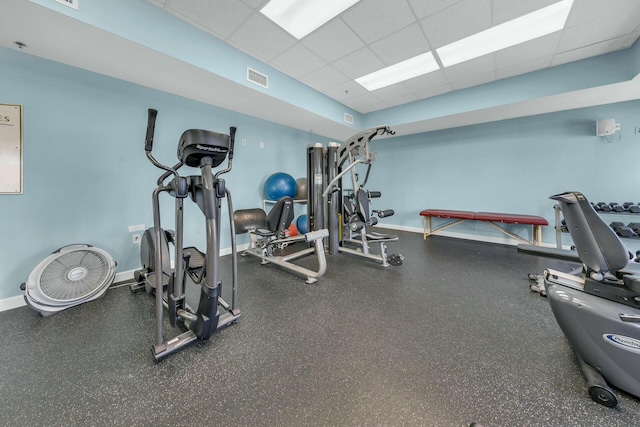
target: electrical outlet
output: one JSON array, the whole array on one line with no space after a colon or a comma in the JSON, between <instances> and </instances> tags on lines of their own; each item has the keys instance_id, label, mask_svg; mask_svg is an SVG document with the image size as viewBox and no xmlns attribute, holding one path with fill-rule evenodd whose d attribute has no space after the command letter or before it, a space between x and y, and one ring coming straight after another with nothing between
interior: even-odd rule
<instances>
[{"instance_id":1,"label":"electrical outlet","mask_svg":"<svg viewBox=\"0 0 640 427\"><path fill-rule=\"evenodd\" d=\"M265 145L264 141L260 141L259 144L259 146L262 150L265 146Z\"/></svg>"},{"instance_id":2,"label":"electrical outlet","mask_svg":"<svg viewBox=\"0 0 640 427\"><path fill-rule=\"evenodd\" d=\"M246 145L247 144L247 140L246 139L242 139L242 145Z\"/></svg>"},{"instance_id":3,"label":"electrical outlet","mask_svg":"<svg viewBox=\"0 0 640 427\"><path fill-rule=\"evenodd\" d=\"M141 235L139 234L134 234L132 237L132 243L135 245L139 245L141 241Z\"/></svg>"}]
</instances>

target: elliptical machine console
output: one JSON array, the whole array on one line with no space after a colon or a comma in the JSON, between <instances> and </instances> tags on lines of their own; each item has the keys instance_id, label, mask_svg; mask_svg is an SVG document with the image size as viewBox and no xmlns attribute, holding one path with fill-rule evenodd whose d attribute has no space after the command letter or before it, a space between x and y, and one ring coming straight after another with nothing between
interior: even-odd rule
<instances>
[{"instance_id":1,"label":"elliptical machine console","mask_svg":"<svg viewBox=\"0 0 640 427\"><path fill-rule=\"evenodd\" d=\"M232 252L232 300L230 305L222 299L222 283L219 279L221 200L226 197L229 212L233 212L231 194L220 175L229 172L232 166L235 127L231 127L229 135L198 129L191 129L184 132L180 138L177 153L179 162L172 167L159 163L152 154L154 132L157 110L149 109L145 146L146 156L154 166L165 171L157 181L157 187L152 193L154 226L144 232L140 251L142 268L134 273L138 283L131 288L134 292L143 288L150 294L155 293L156 342L152 349L154 358L158 361L197 340L206 340L219 329L236 321L241 316L237 304L237 255L233 220L229 218ZM205 216L206 236L206 251L202 252L194 247L183 248L183 200L188 197L194 201ZM159 194L167 191L175 200L175 232L162 229L159 204ZM187 277L201 288L197 311L186 305L185 288ZM185 332L165 341L163 334L164 308L166 308L171 326L183 328ZM185 165L200 168L200 175L180 176L176 170ZM175 268L171 268L169 243L173 243ZM228 166L214 174L213 168L221 165L228 158Z\"/></svg>"}]
</instances>

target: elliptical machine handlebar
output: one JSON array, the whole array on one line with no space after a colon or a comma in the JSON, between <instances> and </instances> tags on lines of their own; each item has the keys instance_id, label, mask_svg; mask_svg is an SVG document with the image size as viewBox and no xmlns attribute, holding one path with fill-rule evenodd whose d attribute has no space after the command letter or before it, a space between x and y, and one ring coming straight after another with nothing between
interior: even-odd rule
<instances>
[{"instance_id":1,"label":"elliptical machine handlebar","mask_svg":"<svg viewBox=\"0 0 640 427\"><path fill-rule=\"evenodd\" d=\"M153 165L161 169L167 171L158 179L157 183L159 186L163 185L164 180L172 174L176 179L180 178L176 170L183 165L181 162L172 167L167 166L162 164L155 159L152 154L153 142L155 127L155 123L158 111L154 109L148 109L148 121L145 142L145 147L146 155Z\"/></svg>"},{"instance_id":2,"label":"elliptical machine handlebar","mask_svg":"<svg viewBox=\"0 0 640 427\"><path fill-rule=\"evenodd\" d=\"M154 109L148 109L148 121L145 142L145 152L151 152L152 150L154 133L155 127L155 123L158 111Z\"/></svg>"},{"instance_id":3,"label":"elliptical machine handlebar","mask_svg":"<svg viewBox=\"0 0 640 427\"><path fill-rule=\"evenodd\" d=\"M226 169L219 171L215 174L215 178L217 178L221 175L230 171L231 171L232 167L233 154L234 150L235 135L237 128L235 127L230 127L229 140L230 138L229 145L228 153L227 155L228 165Z\"/></svg>"}]
</instances>

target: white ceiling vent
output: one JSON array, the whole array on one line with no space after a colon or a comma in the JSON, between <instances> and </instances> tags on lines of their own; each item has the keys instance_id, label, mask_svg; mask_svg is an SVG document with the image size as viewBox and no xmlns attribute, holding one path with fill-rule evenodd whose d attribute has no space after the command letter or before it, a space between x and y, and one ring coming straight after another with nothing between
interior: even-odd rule
<instances>
[{"instance_id":1,"label":"white ceiling vent","mask_svg":"<svg viewBox=\"0 0 640 427\"><path fill-rule=\"evenodd\" d=\"M354 117L351 115L347 113L344 113L344 120L346 123L353 124L354 122Z\"/></svg>"},{"instance_id":2,"label":"white ceiling vent","mask_svg":"<svg viewBox=\"0 0 640 427\"><path fill-rule=\"evenodd\" d=\"M264 88L268 89L268 76L257 71L249 67L247 67L247 80L251 82Z\"/></svg>"},{"instance_id":3,"label":"white ceiling vent","mask_svg":"<svg viewBox=\"0 0 640 427\"><path fill-rule=\"evenodd\" d=\"M54 0L57 1L59 3L63 4L72 8L76 10L79 10L79 8L78 4L79 0Z\"/></svg>"}]
</instances>

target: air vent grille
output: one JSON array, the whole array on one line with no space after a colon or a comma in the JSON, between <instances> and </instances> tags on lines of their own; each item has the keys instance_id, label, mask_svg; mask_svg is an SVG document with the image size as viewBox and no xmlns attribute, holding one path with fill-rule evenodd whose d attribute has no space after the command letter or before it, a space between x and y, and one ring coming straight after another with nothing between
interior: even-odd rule
<instances>
[{"instance_id":1,"label":"air vent grille","mask_svg":"<svg viewBox=\"0 0 640 427\"><path fill-rule=\"evenodd\" d=\"M354 117L351 115L347 113L344 113L344 120L346 123L353 124L354 122Z\"/></svg>"},{"instance_id":2,"label":"air vent grille","mask_svg":"<svg viewBox=\"0 0 640 427\"><path fill-rule=\"evenodd\" d=\"M59 3L63 4L76 10L79 10L78 4L79 0L55 0Z\"/></svg>"},{"instance_id":3,"label":"air vent grille","mask_svg":"<svg viewBox=\"0 0 640 427\"><path fill-rule=\"evenodd\" d=\"M247 67L247 80L255 84L268 89L268 76L257 71L249 67Z\"/></svg>"}]
</instances>

